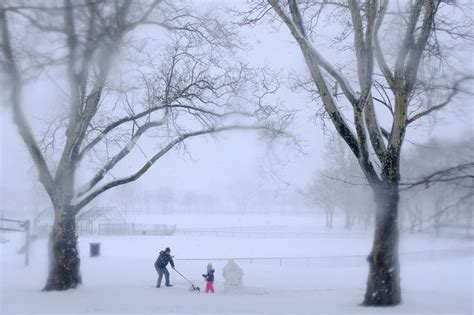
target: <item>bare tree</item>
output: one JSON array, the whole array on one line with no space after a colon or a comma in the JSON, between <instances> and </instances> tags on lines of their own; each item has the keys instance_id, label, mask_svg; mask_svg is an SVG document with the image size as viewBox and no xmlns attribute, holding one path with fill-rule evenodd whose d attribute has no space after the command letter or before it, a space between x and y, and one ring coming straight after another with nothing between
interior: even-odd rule
<instances>
[{"instance_id":1,"label":"bare tree","mask_svg":"<svg viewBox=\"0 0 474 315\"><path fill-rule=\"evenodd\" d=\"M358 177L364 176L357 167L357 161L348 149L344 142L338 137L334 137L329 142L326 149L325 157L327 161L331 175L327 174L336 183L332 185L337 185L338 189L338 194L336 204L344 211L345 220L344 229L352 229L354 219L357 213L357 206L354 201L355 191L356 187L360 187L362 185L350 185L336 179L341 179L347 182L352 182L356 180L364 184Z\"/></svg>"},{"instance_id":2,"label":"bare tree","mask_svg":"<svg viewBox=\"0 0 474 315\"><path fill-rule=\"evenodd\" d=\"M264 106L264 96L275 91L277 84L266 77L262 82L255 79L262 76L230 57L239 46L238 38L228 26L209 12L194 12L189 3L163 0L145 1L118 0L112 1L77 1L66 0L45 2L27 1L0 2L1 66L8 83L9 101L19 133L36 167L42 185L48 194L54 209L54 224L50 239L50 264L49 275L44 290L64 290L76 287L81 281L75 218L83 207L109 189L138 180L155 163L174 148L186 149L183 141L194 137L231 130L261 130L272 137L281 133L279 126L289 121L291 114L277 124L271 124L268 118L275 114L275 109ZM66 104L38 140L23 108L27 80L34 81L47 75L56 76L62 72L63 76L48 87L66 95L63 100ZM116 176L117 165L132 152L145 155L143 164L127 176ZM126 59L137 61L141 57L142 63L131 64L136 71L118 71ZM148 135L149 142L154 142L153 153L146 154L140 141ZM157 28L161 38L144 37L151 28ZM90 179L86 177L93 162L100 165ZM36 37L32 45L24 39L32 34ZM151 45L154 41L165 43L159 47Z\"/></svg>"},{"instance_id":3,"label":"bare tree","mask_svg":"<svg viewBox=\"0 0 474 315\"><path fill-rule=\"evenodd\" d=\"M161 207L161 211L160 212L164 214L166 213L170 213L173 208L172 208L174 203L176 202L176 198L175 193L173 189L169 187L163 187L161 188L160 188L156 194L157 194L157 198L159 199L159 203Z\"/></svg>"},{"instance_id":4,"label":"bare tree","mask_svg":"<svg viewBox=\"0 0 474 315\"><path fill-rule=\"evenodd\" d=\"M331 137L326 145L326 149L324 153L325 167L318 172L308 190L310 197L326 210L326 214L330 216L329 220L332 226L332 217L336 208L340 209L344 214L344 228L350 229L355 225L357 217L363 227L367 228L370 223L370 217L368 217L372 212L372 203L370 200L371 193L368 189L368 185L358 166L357 161L347 147L340 137Z\"/></svg>"},{"instance_id":5,"label":"bare tree","mask_svg":"<svg viewBox=\"0 0 474 315\"><path fill-rule=\"evenodd\" d=\"M337 199L340 194L338 194L338 182L328 177L323 174L319 173L316 177L312 184L309 186L307 194L308 194L312 202L323 209L325 213L326 219L326 227L332 229L333 225L333 220L337 202Z\"/></svg>"},{"instance_id":6,"label":"bare tree","mask_svg":"<svg viewBox=\"0 0 474 315\"><path fill-rule=\"evenodd\" d=\"M465 89L467 79L472 79L472 74L452 76L455 68L449 57L453 55L452 48L472 41L472 10L469 5L460 9L454 1L429 0L402 1L376 0L321 1L269 0L265 1L254 1L243 22L250 24L258 23L266 16L270 16L271 21L281 21L289 31L299 47L309 70L310 78L304 86L315 93L324 107L324 113L355 156L374 194L376 204L374 241L368 260L370 268L363 305L395 305L401 303L400 268L398 253L398 213L401 152L408 126L416 124L426 117L452 103L454 97ZM339 47L338 55L347 60L329 60L323 56L324 49L334 46ZM352 119L346 119L344 114L349 114ZM324 37L329 37L329 41L324 42ZM454 9L456 18L452 18Z\"/></svg>"},{"instance_id":7,"label":"bare tree","mask_svg":"<svg viewBox=\"0 0 474 315\"><path fill-rule=\"evenodd\" d=\"M464 227L468 228L473 224L470 218L473 210L471 205L474 191L474 154L473 137L469 133L464 135L461 139L455 141L434 139L422 144L414 146L402 160L404 181L400 182L402 202L419 204L415 208L403 207L401 213L408 211L411 220L409 230L427 231L433 229L438 231L441 226ZM420 203L420 198L427 202Z\"/></svg>"}]
</instances>

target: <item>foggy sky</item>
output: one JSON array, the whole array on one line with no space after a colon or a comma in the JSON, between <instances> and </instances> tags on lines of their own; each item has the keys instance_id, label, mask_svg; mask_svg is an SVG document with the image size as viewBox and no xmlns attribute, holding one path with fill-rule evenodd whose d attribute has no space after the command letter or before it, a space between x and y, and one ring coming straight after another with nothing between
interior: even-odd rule
<instances>
[{"instance_id":1,"label":"foggy sky","mask_svg":"<svg viewBox=\"0 0 474 315\"><path fill-rule=\"evenodd\" d=\"M322 168L325 136L320 125L317 125L312 117L319 105L309 102L304 93L297 93L284 88L278 93L278 98L289 107L301 109L293 128L300 140L305 154L288 152L285 147L276 147L272 154L279 157L279 162L269 161L265 142L251 132L233 132L205 138L195 138L188 141L190 156L180 151L172 151L160 160L136 183L129 184L151 191L157 191L162 187L169 187L178 192L191 191L201 194L208 194L220 196L229 196L229 191L242 187L249 191L274 190L274 191L304 189L309 183L317 168ZM36 174L29 156L12 121L11 111L4 104L0 109L1 134L0 177L2 207L10 207L14 205L20 208L31 206L31 193L34 187L38 188L40 184L34 184ZM254 66L268 65L281 72L282 80L286 79L291 72L301 73L306 71L302 56L285 27L278 28L266 25L259 25L252 29L242 28L242 34L252 48L247 54L248 62ZM464 108L458 107L444 111L442 115L437 116L436 124L427 124L419 129L408 129L405 150L409 149L410 142L421 143L431 136L443 138L454 138L468 131L472 133L473 112L467 104ZM41 115L41 108L47 106L56 99L54 95L48 95L48 82L44 82L32 89L27 89L32 93L25 95L26 109L34 106L36 115ZM128 160L119 166L123 170L135 170L141 166ZM113 189L105 194L110 197L114 195ZM472 53L468 64L473 64ZM283 181L290 183L289 187L284 186ZM469 97L465 97L466 102L470 103ZM281 181L275 178L280 177Z\"/></svg>"}]
</instances>

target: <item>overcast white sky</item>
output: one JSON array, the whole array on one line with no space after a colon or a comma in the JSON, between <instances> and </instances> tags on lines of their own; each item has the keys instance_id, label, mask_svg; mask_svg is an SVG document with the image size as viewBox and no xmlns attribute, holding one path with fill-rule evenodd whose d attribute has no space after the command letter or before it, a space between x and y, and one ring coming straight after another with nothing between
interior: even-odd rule
<instances>
[{"instance_id":1,"label":"overcast white sky","mask_svg":"<svg viewBox=\"0 0 474 315\"><path fill-rule=\"evenodd\" d=\"M305 188L311 179L315 170L322 167L325 136L320 125L316 125L313 116L317 105L309 103L303 94L293 93L284 87L278 98L290 107L300 109L294 129L302 141L305 154L293 154L281 146L274 151L283 163L270 163L266 156L267 151L265 143L251 132L221 134L216 137L193 139L188 143L192 159L182 152L171 152L161 160L146 174L140 179L137 187L151 191L157 190L161 187L169 187L178 192L191 191L203 194L228 195L230 189L241 186L247 191L272 190L281 190L285 186L272 176L272 171L277 171L277 176L293 185L286 189L292 190ZM1 136L0 156L1 168L0 181L2 196L2 206L30 207L34 205L27 201L34 181L32 163L19 137L11 118L11 113L6 106L0 106ZM299 73L306 72L301 54L285 29L260 25L252 29L242 29L242 34L253 48L248 54L248 60L254 65L269 65L276 70L281 70L283 80L292 71ZM407 139L419 143L431 135L447 138L456 137L466 131L473 132L472 125L473 120L472 101L466 98L467 103L454 110L447 111L447 115L438 115L436 128L425 127L407 132ZM29 91L25 98L37 108L48 106L55 96L48 95L47 84ZM133 161L128 161L121 166L125 170L138 167ZM471 53L469 64L473 64ZM327 56L334 59L338 56Z\"/></svg>"}]
</instances>

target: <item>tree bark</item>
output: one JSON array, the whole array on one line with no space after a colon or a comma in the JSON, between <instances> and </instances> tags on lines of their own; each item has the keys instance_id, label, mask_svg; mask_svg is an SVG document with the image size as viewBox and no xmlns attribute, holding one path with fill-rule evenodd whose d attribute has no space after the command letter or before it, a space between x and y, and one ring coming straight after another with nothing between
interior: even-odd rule
<instances>
[{"instance_id":1,"label":"tree bark","mask_svg":"<svg viewBox=\"0 0 474 315\"><path fill-rule=\"evenodd\" d=\"M401 304L400 268L398 251L399 239L398 216L399 191L397 183L383 183L381 187L374 189L375 193L376 208L374 241L371 253L368 257L369 267L369 272L366 291L363 305L368 306L385 306Z\"/></svg>"},{"instance_id":2,"label":"tree bark","mask_svg":"<svg viewBox=\"0 0 474 315\"><path fill-rule=\"evenodd\" d=\"M43 290L48 291L58 290L58 291L76 288L82 281L80 273L80 262L76 230L75 216L68 213L67 209L55 209L55 216L53 229L50 235L49 246L50 262L49 269L49 273L46 285Z\"/></svg>"}]
</instances>

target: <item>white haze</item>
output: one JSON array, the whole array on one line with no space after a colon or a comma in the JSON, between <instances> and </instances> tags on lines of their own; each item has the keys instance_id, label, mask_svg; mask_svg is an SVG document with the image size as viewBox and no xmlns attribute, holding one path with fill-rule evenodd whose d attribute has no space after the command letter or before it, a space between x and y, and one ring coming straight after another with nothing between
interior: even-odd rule
<instances>
[{"instance_id":1,"label":"white haze","mask_svg":"<svg viewBox=\"0 0 474 315\"><path fill-rule=\"evenodd\" d=\"M188 151L173 151L168 154L137 182L132 184L131 190L142 190L148 195L158 194L160 190L173 191L179 200L187 194L210 196L217 202L216 209L224 210L237 207L239 194L249 196L247 208L257 210L263 204L279 213L282 200L286 199L300 207L304 198L301 193L309 184L315 171L324 167L324 147L327 140L319 120L313 117L320 105L310 102L303 92L290 91L287 87L282 87L276 98L288 107L300 110L292 130L300 140L302 152L291 152L285 146L267 147L266 142L250 132L244 133L235 132L204 138L191 139L188 143ZM2 106L0 110L1 128L1 168L0 177L2 208L6 211L37 212L39 207L49 206L49 202L36 178L36 172L12 121L11 113L7 106ZM253 66L268 66L279 72L283 81L296 73L306 72L302 57L286 28L262 24L250 29L242 27L241 34L251 49L246 54L246 60ZM406 153L413 143L421 144L431 138L454 139L473 132L472 123L474 119L469 96L455 98L455 104L441 114L434 116L420 127L410 129L407 133L407 143L404 148ZM54 95L50 93L54 83L43 80L39 82L31 82L28 90L30 94L25 95L25 105L32 113L29 117L33 126L40 126L44 118L44 112L61 105L61 95ZM120 169L126 172L137 169L137 158L147 158L140 153L121 163ZM101 204L108 203L120 194L116 191L109 191L95 202ZM467 53L468 65L473 65L473 54ZM331 125L327 124L327 133L332 131ZM228 0L227 5L240 6ZM158 201L152 207L161 208ZM334 60L339 64L345 61ZM328 54L329 59L335 55ZM215 1L208 5L216 5ZM184 207L178 204L177 208Z\"/></svg>"}]
</instances>

